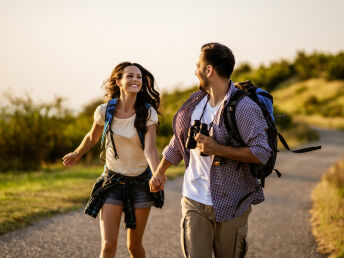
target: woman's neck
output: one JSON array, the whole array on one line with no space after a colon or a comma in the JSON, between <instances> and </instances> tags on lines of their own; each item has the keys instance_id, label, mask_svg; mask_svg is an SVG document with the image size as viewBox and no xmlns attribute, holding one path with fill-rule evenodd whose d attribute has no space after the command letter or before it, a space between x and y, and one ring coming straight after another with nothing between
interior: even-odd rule
<instances>
[{"instance_id":1,"label":"woman's neck","mask_svg":"<svg viewBox=\"0 0 344 258\"><path fill-rule=\"evenodd\" d=\"M135 105L137 94L123 94L123 92L121 92L121 95L119 99L119 106L122 112L126 114L131 113L135 110Z\"/></svg>"}]
</instances>

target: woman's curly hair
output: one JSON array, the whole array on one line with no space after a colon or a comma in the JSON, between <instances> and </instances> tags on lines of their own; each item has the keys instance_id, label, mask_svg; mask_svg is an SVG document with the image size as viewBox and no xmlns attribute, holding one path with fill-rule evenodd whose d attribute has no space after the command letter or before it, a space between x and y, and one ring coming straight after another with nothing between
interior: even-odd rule
<instances>
[{"instance_id":1,"label":"woman's curly hair","mask_svg":"<svg viewBox=\"0 0 344 258\"><path fill-rule=\"evenodd\" d=\"M120 87L116 84L116 80L122 79L123 73L125 68L129 66L135 66L141 71L142 77L142 86L141 90L137 94L137 96L134 108L135 108L136 116L134 126L138 129L144 134L146 133L146 121L148 117L148 110L145 105L147 103L151 105L159 114L158 110L160 103L160 97L159 93L155 90L154 86L155 82L153 75L149 71L139 64L135 63L127 62L122 62L115 67L112 72L110 77L104 81L103 85L106 91L105 98L106 102L111 99L120 97Z\"/></svg>"}]
</instances>

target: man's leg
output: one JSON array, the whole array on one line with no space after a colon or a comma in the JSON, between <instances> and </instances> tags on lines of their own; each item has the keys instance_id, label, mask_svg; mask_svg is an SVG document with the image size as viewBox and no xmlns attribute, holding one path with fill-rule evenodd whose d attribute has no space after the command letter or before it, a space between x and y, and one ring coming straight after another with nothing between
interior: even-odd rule
<instances>
[{"instance_id":1,"label":"man's leg","mask_svg":"<svg viewBox=\"0 0 344 258\"><path fill-rule=\"evenodd\" d=\"M248 217L251 211L251 207L250 206L244 214L229 221L216 223L215 234L215 238L214 253L216 258L230 258L228 257L238 258L245 257L247 250L247 243L246 238L248 230Z\"/></svg>"},{"instance_id":2,"label":"man's leg","mask_svg":"<svg viewBox=\"0 0 344 258\"><path fill-rule=\"evenodd\" d=\"M212 206L204 205L188 198L183 197L181 202L182 204L181 234L181 244L184 255L187 258L211 258L212 254L214 235L214 218L212 210Z\"/></svg>"}]
</instances>

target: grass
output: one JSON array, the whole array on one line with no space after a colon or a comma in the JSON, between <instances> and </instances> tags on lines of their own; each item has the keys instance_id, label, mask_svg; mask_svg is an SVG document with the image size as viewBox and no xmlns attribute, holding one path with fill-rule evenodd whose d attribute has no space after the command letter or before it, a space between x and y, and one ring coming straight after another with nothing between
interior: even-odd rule
<instances>
[{"instance_id":1,"label":"grass","mask_svg":"<svg viewBox=\"0 0 344 258\"><path fill-rule=\"evenodd\" d=\"M311 214L312 230L318 244L318 250L323 253L329 255L329 257L344 257L344 159L343 159L331 168L324 176L312 193L313 209L312 207Z\"/></svg>"},{"instance_id":2,"label":"grass","mask_svg":"<svg viewBox=\"0 0 344 258\"><path fill-rule=\"evenodd\" d=\"M312 125L325 128L336 129L344 131L344 117L324 117L317 115L308 116L306 115L298 115L294 116L294 118L295 121L302 121L308 124L312 124Z\"/></svg>"},{"instance_id":3,"label":"grass","mask_svg":"<svg viewBox=\"0 0 344 258\"><path fill-rule=\"evenodd\" d=\"M76 209L81 208L87 200L93 184L95 180L101 172L101 168L97 167L79 167L81 166L70 169L61 169L22 172L19 173L15 171L0 174L0 234L14 230L31 224L41 218L60 213Z\"/></svg>"},{"instance_id":4,"label":"grass","mask_svg":"<svg viewBox=\"0 0 344 258\"><path fill-rule=\"evenodd\" d=\"M55 166L45 170L24 172L20 171L16 171L0 173L0 234L2 234L27 226L40 219L46 217L64 212L82 208L87 201L93 185L96 179L102 173L102 167L98 166L79 166L66 169L59 166ZM182 162L179 166L168 168L166 175L170 180L184 173L184 165Z\"/></svg>"},{"instance_id":5,"label":"grass","mask_svg":"<svg viewBox=\"0 0 344 258\"><path fill-rule=\"evenodd\" d=\"M344 81L327 81L323 79L311 79L306 81L295 83L287 87L282 88L273 92L274 102L279 109L291 114L292 114L295 121L301 121L305 123L327 128L344 130Z\"/></svg>"}]
</instances>

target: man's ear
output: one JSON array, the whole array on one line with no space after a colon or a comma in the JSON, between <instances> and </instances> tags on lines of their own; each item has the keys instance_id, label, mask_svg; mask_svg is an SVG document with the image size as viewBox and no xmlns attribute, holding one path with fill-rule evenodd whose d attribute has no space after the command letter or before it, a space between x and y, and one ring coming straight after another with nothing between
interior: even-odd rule
<instances>
[{"instance_id":1,"label":"man's ear","mask_svg":"<svg viewBox=\"0 0 344 258\"><path fill-rule=\"evenodd\" d=\"M208 72L206 73L208 78L212 76L214 72L214 69L211 65L207 65L206 71Z\"/></svg>"}]
</instances>

